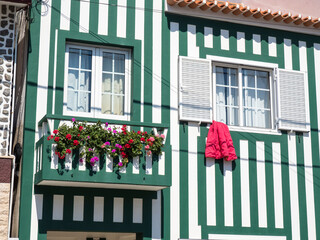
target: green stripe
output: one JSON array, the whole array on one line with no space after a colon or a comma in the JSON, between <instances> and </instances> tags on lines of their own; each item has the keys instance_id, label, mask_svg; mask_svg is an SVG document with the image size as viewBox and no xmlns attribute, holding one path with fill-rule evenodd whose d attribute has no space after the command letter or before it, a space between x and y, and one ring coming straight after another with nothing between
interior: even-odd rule
<instances>
[{"instance_id":1,"label":"green stripe","mask_svg":"<svg viewBox=\"0 0 320 240\"><path fill-rule=\"evenodd\" d=\"M99 15L99 0L90 0L90 5L89 22L89 33L97 36L98 37L97 33L98 33Z\"/></svg>"},{"instance_id":2,"label":"green stripe","mask_svg":"<svg viewBox=\"0 0 320 240\"><path fill-rule=\"evenodd\" d=\"M79 27L80 11L80 1L76 0L72 0L71 3L70 21L70 31L73 31L77 32L79 31Z\"/></svg>"},{"instance_id":3,"label":"green stripe","mask_svg":"<svg viewBox=\"0 0 320 240\"><path fill-rule=\"evenodd\" d=\"M135 39L135 4L136 0L127 0L127 13L126 30L126 34L127 38Z\"/></svg>"},{"instance_id":4,"label":"green stripe","mask_svg":"<svg viewBox=\"0 0 320 240\"><path fill-rule=\"evenodd\" d=\"M117 34L117 24L118 26L117 19L117 0L109 0L108 15L108 35L112 36L116 36Z\"/></svg>"}]
</instances>

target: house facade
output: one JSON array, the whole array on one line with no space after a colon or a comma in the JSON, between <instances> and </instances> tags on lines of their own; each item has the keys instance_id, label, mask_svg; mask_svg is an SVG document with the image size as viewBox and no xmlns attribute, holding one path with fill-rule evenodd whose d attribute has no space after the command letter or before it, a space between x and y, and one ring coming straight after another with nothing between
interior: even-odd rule
<instances>
[{"instance_id":1,"label":"house facade","mask_svg":"<svg viewBox=\"0 0 320 240\"><path fill-rule=\"evenodd\" d=\"M319 142L320 66L320 21L316 19L252 9L246 6L215 1L143 0L80 0L33 1L31 13L24 136L19 223L19 239L170 239L289 239L320 239L320 208L316 203L320 200ZM70 123L73 117L78 121L105 122L115 126L126 125L135 130L151 130L165 134L163 155L150 157L146 155L132 159L126 167L117 169L110 158L106 157L96 170L80 162L79 152L72 152L62 162L54 152L54 140L46 140L60 125ZM205 153L208 130L213 120L226 123L229 127L238 159L234 161L206 158Z\"/></svg>"}]
</instances>

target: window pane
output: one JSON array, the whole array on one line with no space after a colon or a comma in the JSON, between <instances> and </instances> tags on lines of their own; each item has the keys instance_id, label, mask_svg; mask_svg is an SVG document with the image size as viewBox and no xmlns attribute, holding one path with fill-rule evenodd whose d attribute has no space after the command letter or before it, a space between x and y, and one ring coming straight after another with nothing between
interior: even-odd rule
<instances>
[{"instance_id":1,"label":"window pane","mask_svg":"<svg viewBox=\"0 0 320 240\"><path fill-rule=\"evenodd\" d=\"M125 55L123 54L114 54L114 72L121 73L125 73Z\"/></svg>"},{"instance_id":2,"label":"window pane","mask_svg":"<svg viewBox=\"0 0 320 240\"><path fill-rule=\"evenodd\" d=\"M257 87L260 88L265 89L269 89L269 76L268 72L260 71L256 71L257 75Z\"/></svg>"},{"instance_id":3,"label":"window pane","mask_svg":"<svg viewBox=\"0 0 320 240\"><path fill-rule=\"evenodd\" d=\"M123 102L124 96L114 96L114 100L113 113L116 115L124 115L124 100Z\"/></svg>"},{"instance_id":4,"label":"window pane","mask_svg":"<svg viewBox=\"0 0 320 240\"><path fill-rule=\"evenodd\" d=\"M222 87L217 87L216 94L216 103L219 105L225 105L227 104L228 88Z\"/></svg>"},{"instance_id":5,"label":"window pane","mask_svg":"<svg viewBox=\"0 0 320 240\"><path fill-rule=\"evenodd\" d=\"M244 126L252 127L254 126L255 110L253 109L246 109L245 107L244 111L244 115L243 113L244 119Z\"/></svg>"},{"instance_id":6,"label":"window pane","mask_svg":"<svg viewBox=\"0 0 320 240\"><path fill-rule=\"evenodd\" d=\"M254 88L255 86L255 71L253 70L243 69L243 87L250 87Z\"/></svg>"},{"instance_id":7,"label":"window pane","mask_svg":"<svg viewBox=\"0 0 320 240\"><path fill-rule=\"evenodd\" d=\"M79 112L90 112L91 100L91 94L89 93L83 92L79 92L79 96L78 109Z\"/></svg>"},{"instance_id":8,"label":"window pane","mask_svg":"<svg viewBox=\"0 0 320 240\"><path fill-rule=\"evenodd\" d=\"M68 77L68 89L73 90L78 90L78 81L79 77L78 74L78 70L69 70Z\"/></svg>"},{"instance_id":9,"label":"window pane","mask_svg":"<svg viewBox=\"0 0 320 240\"><path fill-rule=\"evenodd\" d=\"M125 84L124 80L125 76L123 75L114 75L114 94L123 94L124 92L124 82Z\"/></svg>"},{"instance_id":10,"label":"window pane","mask_svg":"<svg viewBox=\"0 0 320 240\"><path fill-rule=\"evenodd\" d=\"M247 107L254 107L256 106L255 91L256 90L245 90L247 89L243 90L243 105Z\"/></svg>"},{"instance_id":11,"label":"window pane","mask_svg":"<svg viewBox=\"0 0 320 240\"><path fill-rule=\"evenodd\" d=\"M271 123L270 118L271 120L271 114L269 110L264 110L258 109L256 112L256 116L255 127L266 128L271 128Z\"/></svg>"},{"instance_id":12,"label":"window pane","mask_svg":"<svg viewBox=\"0 0 320 240\"><path fill-rule=\"evenodd\" d=\"M231 86L237 86L238 88L238 80L237 73L237 69L230 68L230 74Z\"/></svg>"},{"instance_id":13,"label":"window pane","mask_svg":"<svg viewBox=\"0 0 320 240\"><path fill-rule=\"evenodd\" d=\"M261 91L257 90L257 107L260 108L269 108L270 110L270 100L269 93L271 92L267 91Z\"/></svg>"},{"instance_id":14,"label":"window pane","mask_svg":"<svg viewBox=\"0 0 320 240\"><path fill-rule=\"evenodd\" d=\"M216 117L217 121L225 123L227 123L227 107L219 106L217 106L217 108L216 112L217 116Z\"/></svg>"},{"instance_id":15,"label":"window pane","mask_svg":"<svg viewBox=\"0 0 320 240\"><path fill-rule=\"evenodd\" d=\"M237 106L238 106L238 89L236 88L231 88L231 94L228 99L228 105Z\"/></svg>"},{"instance_id":16,"label":"window pane","mask_svg":"<svg viewBox=\"0 0 320 240\"><path fill-rule=\"evenodd\" d=\"M79 49L71 48L69 50L69 67L75 68L79 68L79 59L80 51Z\"/></svg>"},{"instance_id":17,"label":"window pane","mask_svg":"<svg viewBox=\"0 0 320 240\"><path fill-rule=\"evenodd\" d=\"M228 75L227 68L220 67L216 67L216 84L223 85L228 85L229 81L228 79Z\"/></svg>"},{"instance_id":18,"label":"window pane","mask_svg":"<svg viewBox=\"0 0 320 240\"><path fill-rule=\"evenodd\" d=\"M68 90L67 95L67 110L70 111L77 111L77 106L78 96L78 92L70 90Z\"/></svg>"},{"instance_id":19,"label":"window pane","mask_svg":"<svg viewBox=\"0 0 320 240\"><path fill-rule=\"evenodd\" d=\"M113 54L111 53L104 52L103 55L103 71L113 72L112 71L112 64Z\"/></svg>"},{"instance_id":20,"label":"window pane","mask_svg":"<svg viewBox=\"0 0 320 240\"><path fill-rule=\"evenodd\" d=\"M102 107L101 112L102 110L102 114L112 114L112 95L108 94L103 94L102 97L102 105L101 105Z\"/></svg>"},{"instance_id":21,"label":"window pane","mask_svg":"<svg viewBox=\"0 0 320 240\"><path fill-rule=\"evenodd\" d=\"M81 71L80 74L80 90L85 91L91 91L91 72Z\"/></svg>"},{"instance_id":22,"label":"window pane","mask_svg":"<svg viewBox=\"0 0 320 240\"><path fill-rule=\"evenodd\" d=\"M90 50L81 50L81 67L82 69L86 69L91 70L92 58L92 51Z\"/></svg>"},{"instance_id":23,"label":"window pane","mask_svg":"<svg viewBox=\"0 0 320 240\"><path fill-rule=\"evenodd\" d=\"M228 108L228 113L229 117L227 119L227 124L229 125L238 126L239 124L239 109L237 108Z\"/></svg>"},{"instance_id":24,"label":"window pane","mask_svg":"<svg viewBox=\"0 0 320 240\"><path fill-rule=\"evenodd\" d=\"M107 92L111 93L112 91L112 74L103 74L102 81L102 92Z\"/></svg>"}]
</instances>

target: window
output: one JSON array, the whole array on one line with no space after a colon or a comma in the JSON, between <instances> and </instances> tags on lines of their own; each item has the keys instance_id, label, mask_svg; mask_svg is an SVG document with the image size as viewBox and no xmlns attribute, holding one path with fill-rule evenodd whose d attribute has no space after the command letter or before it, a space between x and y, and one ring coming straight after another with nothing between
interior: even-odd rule
<instances>
[{"instance_id":1,"label":"window","mask_svg":"<svg viewBox=\"0 0 320 240\"><path fill-rule=\"evenodd\" d=\"M275 130L283 130L307 132L310 131L310 124L308 94L308 80L306 72L291 70L279 69L277 64L255 61L217 56L207 55L207 59L203 59L179 56L179 120L184 121L206 122L210 123L213 119L217 121L223 122L231 126L236 126L231 130L247 131L252 132L275 133Z\"/></svg>"},{"instance_id":2,"label":"window","mask_svg":"<svg viewBox=\"0 0 320 240\"><path fill-rule=\"evenodd\" d=\"M215 118L216 120L232 126L239 126L263 128L272 128L271 105L271 84L270 78L272 71L270 70L260 70L253 68L238 66L229 66L222 64L214 63L213 71L213 75L215 79L216 93L216 107Z\"/></svg>"},{"instance_id":3,"label":"window","mask_svg":"<svg viewBox=\"0 0 320 240\"><path fill-rule=\"evenodd\" d=\"M66 51L64 105L64 114L69 115L77 116L100 117L127 120L129 120L130 98L130 52L121 49L105 48L96 48L87 46L73 45L68 45Z\"/></svg>"}]
</instances>

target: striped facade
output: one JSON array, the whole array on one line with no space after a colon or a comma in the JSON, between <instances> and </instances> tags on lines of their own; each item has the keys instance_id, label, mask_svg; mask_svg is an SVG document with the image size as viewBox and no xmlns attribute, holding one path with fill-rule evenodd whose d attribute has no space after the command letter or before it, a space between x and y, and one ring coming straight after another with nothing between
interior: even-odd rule
<instances>
[{"instance_id":1,"label":"striped facade","mask_svg":"<svg viewBox=\"0 0 320 240\"><path fill-rule=\"evenodd\" d=\"M48 0L41 3L34 1L32 11L33 20L30 27L30 48L28 69L22 177L19 239L46 239L48 231L129 232L142 233L143 239L261 239L314 240L320 238L320 208L317 204L320 199L319 141L320 111L320 53L320 36L222 21L185 16L165 12L167 2L162 0ZM171 146L171 187L156 191L130 190L56 186L34 186L34 175L37 170L36 143L42 130L37 124L47 113L60 118L63 114L64 63L66 46L68 42L89 44L95 46L115 46L132 50L131 121L146 123L167 124L169 128L167 140ZM228 162L205 158L204 153L209 124L204 123L180 122L178 112L178 56L208 59L223 57L276 64L283 69L306 71L308 76L309 107L311 131L306 133L280 131L274 132L230 131L239 160Z\"/></svg>"}]
</instances>

